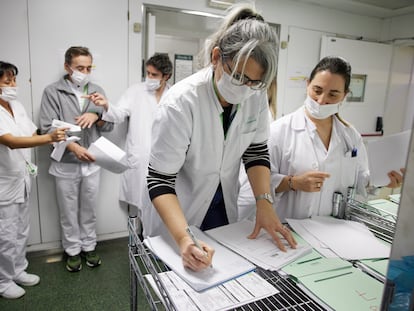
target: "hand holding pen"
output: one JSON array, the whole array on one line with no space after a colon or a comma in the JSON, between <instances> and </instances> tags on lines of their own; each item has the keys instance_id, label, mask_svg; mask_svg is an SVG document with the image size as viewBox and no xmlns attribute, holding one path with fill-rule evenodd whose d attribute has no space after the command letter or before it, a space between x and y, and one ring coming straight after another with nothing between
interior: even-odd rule
<instances>
[{"instance_id":1,"label":"hand holding pen","mask_svg":"<svg viewBox=\"0 0 414 311\"><path fill-rule=\"evenodd\" d=\"M194 271L200 271L206 268L211 267L212 259L214 253L214 249L210 248L208 245L201 241L196 238L189 226L186 229L187 234L186 241L182 250L182 258L184 266Z\"/></svg>"},{"instance_id":2,"label":"hand holding pen","mask_svg":"<svg viewBox=\"0 0 414 311\"><path fill-rule=\"evenodd\" d=\"M107 112L108 108L108 101L106 98L106 97L99 93L95 92L92 93L87 95L83 95L82 98L86 98L87 99L97 106L100 106L103 107Z\"/></svg>"}]
</instances>

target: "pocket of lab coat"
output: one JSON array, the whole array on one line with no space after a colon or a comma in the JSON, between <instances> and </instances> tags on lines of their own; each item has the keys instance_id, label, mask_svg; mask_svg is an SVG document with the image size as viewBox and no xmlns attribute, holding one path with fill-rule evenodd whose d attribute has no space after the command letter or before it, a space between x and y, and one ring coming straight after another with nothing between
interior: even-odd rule
<instances>
[{"instance_id":1,"label":"pocket of lab coat","mask_svg":"<svg viewBox=\"0 0 414 311\"><path fill-rule=\"evenodd\" d=\"M345 187L354 186L356 183L357 170L358 166L358 160L357 162L358 157L352 157L350 152L346 153L342 160L341 173L342 182L342 186Z\"/></svg>"},{"instance_id":2,"label":"pocket of lab coat","mask_svg":"<svg viewBox=\"0 0 414 311\"><path fill-rule=\"evenodd\" d=\"M8 203L13 201L17 199L20 194L21 196L22 189L24 189L24 176L22 172L18 171L10 171L6 172L0 172L0 206L2 202Z\"/></svg>"}]
</instances>

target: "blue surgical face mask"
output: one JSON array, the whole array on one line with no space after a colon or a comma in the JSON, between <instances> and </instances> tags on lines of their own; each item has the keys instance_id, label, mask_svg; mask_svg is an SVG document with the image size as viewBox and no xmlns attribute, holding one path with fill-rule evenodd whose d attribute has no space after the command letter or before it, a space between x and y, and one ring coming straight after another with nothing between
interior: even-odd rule
<instances>
[{"instance_id":1,"label":"blue surgical face mask","mask_svg":"<svg viewBox=\"0 0 414 311\"><path fill-rule=\"evenodd\" d=\"M326 104L322 105L317 102L314 100L308 95L304 103L306 108L306 109L313 118L318 119L325 119L339 112L339 107L341 103L341 102L334 104Z\"/></svg>"},{"instance_id":2,"label":"blue surgical face mask","mask_svg":"<svg viewBox=\"0 0 414 311\"><path fill-rule=\"evenodd\" d=\"M0 98L5 101L8 102L12 101L17 99L18 89L17 87L0 87L1 91Z\"/></svg>"},{"instance_id":3,"label":"blue surgical face mask","mask_svg":"<svg viewBox=\"0 0 414 311\"><path fill-rule=\"evenodd\" d=\"M217 89L220 95L229 103L233 104L237 104L241 103L258 91L252 89L246 85L240 85L242 86L234 85L231 81L231 76L223 70L220 80L216 82Z\"/></svg>"}]
</instances>

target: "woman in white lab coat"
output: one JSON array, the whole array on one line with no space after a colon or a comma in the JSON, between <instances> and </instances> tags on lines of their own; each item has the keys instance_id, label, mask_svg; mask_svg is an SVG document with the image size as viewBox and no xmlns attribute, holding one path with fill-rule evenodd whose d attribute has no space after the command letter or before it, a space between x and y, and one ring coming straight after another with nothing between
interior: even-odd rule
<instances>
[{"instance_id":1,"label":"woman in white lab coat","mask_svg":"<svg viewBox=\"0 0 414 311\"><path fill-rule=\"evenodd\" d=\"M18 285L31 286L38 284L41 279L36 275L27 273L28 262L26 258L26 246L29 233L29 196L31 188L31 176L36 174L37 168L31 161L31 152L29 148L65 139L65 129L58 129L49 134L41 135L36 135L36 127L28 116L23 106L17 99L16 76L19 70L12 64L0 61L0 296L11 299L18 298L25 294L25 290Z\"/></svg>"},{"instance_id":2,"label":"woman in white lab coat","mask_svg":"<svg viewBox=\"0 0 414 311\"><path fill-rule=\"evenodd\" d=\"M272 197L270 193L270 175L267 144L269 125L269 116L266 89L276 74L277 58L277 36L268 24L247 5L240 5L231 10L224 20L222 26L208 42L211 65L174 85L162 100L153 127L153 141L150 158L148 185L150 196L156 209L149 215L143 216L144 235L155 235L167 230L172 235L180 250L184 266L197 271L210 266L214 250L200 240L203 250L198 249L186 231L187 225L195 225L205 230L237 221L237 199L239 188L238 177L242 158L256 199L256 224L250 237L255 238L262 228L269 232L281 249L284 249L277 232L281 233L294 248L295 242L291 234L280 222L272 207Z\"/></svg>"},{"instance_id":3,"label":"woman in white lab coat","mask_svg":"<svg viewBox=\"0 0 414 311\"><path fill-rule=\"evenodd\" d=\"M282 222L287 218L306 218L315 215L332 215L333 192L339 192L346 198L348 187L354 187L358 193L365 194L366 188L369 184L369 171L366 151L361 136L353 126L338 116L339 107L344 100L349 91L351 72L351 65L341 57L325 57L316 66L311 73L307 85L307 97L303 106L296 111L272 123L269 144L269 149L271 162L272 182L276 195L275 205ZM401 183L402 176L396 172L390 172L390 187L394 187Z\"/></svg>"},{"instance_id":4,"label":"woman in white lab coat","mask_svg":"<svg viewBox=\"0 0 414 311\"><path fill-rule=\"evenodd\" d=\"M122 174L120 182L120 187L119 200L125 202L129 205L129 212L130 216L137 216L141 217L141 210L151 205L146 184L146 180L151 144L151 129L158 103L165 94L169 88L168 81L172 73L172 64L167 54L155 54L146 61L146 78L145 82L135 84L126 90L116 105L109 105L106 101L103 106L104 110L102 117L103 120L116 123L120 123L128 118L128 125L126 141L126 148L129 169Z\"/></svg>"}]
</instances>

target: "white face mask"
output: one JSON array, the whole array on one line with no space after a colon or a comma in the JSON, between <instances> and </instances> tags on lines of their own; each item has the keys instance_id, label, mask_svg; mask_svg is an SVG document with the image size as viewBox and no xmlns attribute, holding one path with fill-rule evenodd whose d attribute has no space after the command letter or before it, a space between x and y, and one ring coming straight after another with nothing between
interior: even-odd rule
<instances>
[{"instance_id":1,"label":"white face mask","mask_svg":"<svg viewBox=\"0 0 414 311\"><path fill-rule=\"evenodd\" d=\"M78 85L83 86L87 84L90 80L90 76L89 74L85 74L79 71L72 69L73 73L72 71L71 78L73 83Z\"/></svg>"},{"instance_id":2,"label":"white face mask","mask_svg":"<svg viewBox=\"0 0 414 311\"><path fill-rule=\"evenodd\" d=\"M339 112L339 107L341 103L341 102L334 104L327 104L321 105L317 102L315 101L308 95L304 103L307 111L308 111L313 118L318 119L325 119Z\"/></svg>"},{"instance_id":3,"label":"white face mask","mask_svg":"<svg viewBox=\"0 0 414 311\"><path fill-rule=\"evenodd\" d=\"M18 88L16 87L0 87L1 91L0 98L5 101L8 102L12 101L17 99L17 94Z\"/></svg>"},{"instance_id":4,"label":"white face mask","mask_svg":"<svg viewBox=\"0 0 414 311\"><path fill-rule=\"evenodd\" d=\"M231 81L231 77L228 73L223 70L223 73L220 79L216 85L219 93L228 103L237 104L241 103L248 98L258 91L252 89L246 85L240 85L242 86L234 85Z\"/></svg>"},{"instance_id":5,"label":"white face mask","mask_svg":"<svg viewBox=\"0 0 414 311\"><path fill-rule=\"evenodd\" d=\"M148 91L155 91L160 88L161 81L157 79L148 78L148 76L145 81L146 86Z\"/></svg>"}]
</instances>

